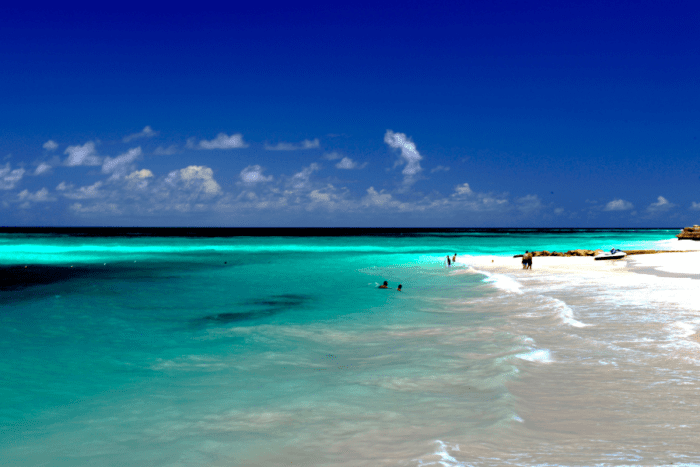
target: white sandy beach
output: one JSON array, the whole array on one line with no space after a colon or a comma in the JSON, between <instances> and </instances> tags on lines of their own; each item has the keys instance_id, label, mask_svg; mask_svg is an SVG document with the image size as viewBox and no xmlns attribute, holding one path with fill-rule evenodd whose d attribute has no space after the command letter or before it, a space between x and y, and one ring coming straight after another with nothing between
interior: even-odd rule
<instances>
[{"instance_id":1,"label":"white sandy beach","mask_svg":"<svg viewBox=\"0 0 700 467\"><path fill-rule=\"evenodd\" d=\"M668 244L676 249L684 249L688 251L634 255L619 260L597 261L592 257L534 257L532 270L522 270L521 258L492 256L464 257L460 260L465 267L464 272L477 272L489 276L486 280L500 289L514 293L528 295L530 287L540 287L546 283L551 290L573 291L582 286L589 288L591 284L598 284L595 300L608 301L613 307L622 302L629 305L639 300L657 304L659 309L679 311L697 309L697 298L700 294L700 242L678 244L674 242ZM700 325L687 323L682 326L684 331L677 336L682 339L700 344ZM632 296L628 293L631 287L635 291Z\"/></svg>"},{"instance_id":2,"label":"white sandy beach","mask_svg":"<svg viewBox=\"0 0 700 467\"><path fill-rule=\"evenodd\" d=\"M624 274L644 271L648 272L653 271L672 274L686 275L690 278L700 278L700 251L690 249L686 252L661 253L640 255L631 255L621 260L597 261L592 257L533 257L533 268L529 270L522 270L521 258L493 256L463 257L458 260L458 264L467 265L476 270L495 274L539 275L557 273L563 274L574 273Z\"/></svg>"}]
</instances>

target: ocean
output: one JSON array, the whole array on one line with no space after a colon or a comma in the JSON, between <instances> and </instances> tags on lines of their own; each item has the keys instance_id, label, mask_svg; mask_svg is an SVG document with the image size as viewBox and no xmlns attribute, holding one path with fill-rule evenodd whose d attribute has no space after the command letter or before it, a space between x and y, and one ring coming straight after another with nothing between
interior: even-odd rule
<instances>
[{"instance_id":1,"label":"ocean","mask_svg":"<svg viewBox=\"0 0 700 467\"><path fill-rule=\"evenodd\" d=\"M699 344L690 338L700 327L698 280L669 274L603 273L581 269L559 274L541 272L497 274L472 267L477 258L509 258L526 250L611 249L670 249L678 247L677 229L441 230L291 229L287 230L68 229L0 232L0 466L281 466L700 465ZM456 253L458 261L448 268L445 260ZM377 288L385 280L390 289Z\"/></svg>"}]
</instances>

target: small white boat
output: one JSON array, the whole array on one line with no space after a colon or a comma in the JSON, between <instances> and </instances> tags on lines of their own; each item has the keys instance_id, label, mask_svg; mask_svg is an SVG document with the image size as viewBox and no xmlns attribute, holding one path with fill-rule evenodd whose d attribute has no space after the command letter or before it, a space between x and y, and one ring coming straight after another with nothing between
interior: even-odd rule
<instances>
[{"instance_id":1,"label":"small white boat","mask_svg":"<svg viewBox=\"0 0 700 467\"><path fill-rule=\"evenodd\" d=\"M597 260L611 260L620 259L624 258L627 254L624 252L619 250L613 249L609 252L604 252L595 256L594 259Z\"/></svg>"}]
</instances>

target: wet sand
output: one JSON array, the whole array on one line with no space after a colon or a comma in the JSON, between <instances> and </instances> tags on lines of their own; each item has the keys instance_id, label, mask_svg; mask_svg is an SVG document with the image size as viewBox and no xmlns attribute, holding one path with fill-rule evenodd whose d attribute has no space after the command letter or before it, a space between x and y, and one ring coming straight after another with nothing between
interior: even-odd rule
<instances>
[{"instance_id":1,"label":"wet sand","mask_svg":"<svg viewBox=\"0 0 700 467\"><path fill-rule=\"evenodd\" d=\"M696 317L696 298L700 288L700 251L629 256L621 260L597 261L592 257L534 257L532 270L523 270L520 257L463 257L464 273L480 272L489 275L492 283L505 292L483 299L478 308L485 313L507 310L511 313L503 329L531 340L531 347L548 358L514 361L518 368L517 377L505 384L514 399L514 409L519 418L507 429L493 431L482 437L449 438L467 454L455 451L450 454L469 465L505 465L504 459L516 459L520 465L670 465L682 458L686 465L699 465L695 435L700 426L697 416L699 394L697 376L700 365L700 321Z\"/></svg>"}]
</instances>

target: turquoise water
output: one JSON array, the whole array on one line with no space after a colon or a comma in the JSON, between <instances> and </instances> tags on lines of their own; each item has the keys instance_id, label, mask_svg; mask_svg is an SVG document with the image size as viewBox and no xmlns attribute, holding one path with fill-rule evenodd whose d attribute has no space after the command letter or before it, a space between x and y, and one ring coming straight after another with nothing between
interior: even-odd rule
<instances>
[{"instance_id":1,"label":"turquoise water","mask_svg":"<svg viewBox=\"0 0 700 467\"><path fill-rule=\"evenodd\" d=\"M468 267L470 256L509 256L528 250L564 251L576 248L654 248L675 235L676 230L576 231L437 232L405 235L309 237L120 237L0 234L0 264L16 277L43 266L40 283L6 285L0 292L0 373L4 376L0 394L0 465L431 465L465 465L492 454L471 454L459 461L454 448L456 439L524 438L517 428L524 418L515 392L508 387L526 376L528 364L550 358L550 350L537 349L531 334L519 331L509 320L519 305L506 300L506 293ZM551 453L543 451L521 464L556 461ZM444 257L456 253L460 259L454 267L446 268ZM385 279L391 290L376 288Z\"/></svg>"}]
</instances>

